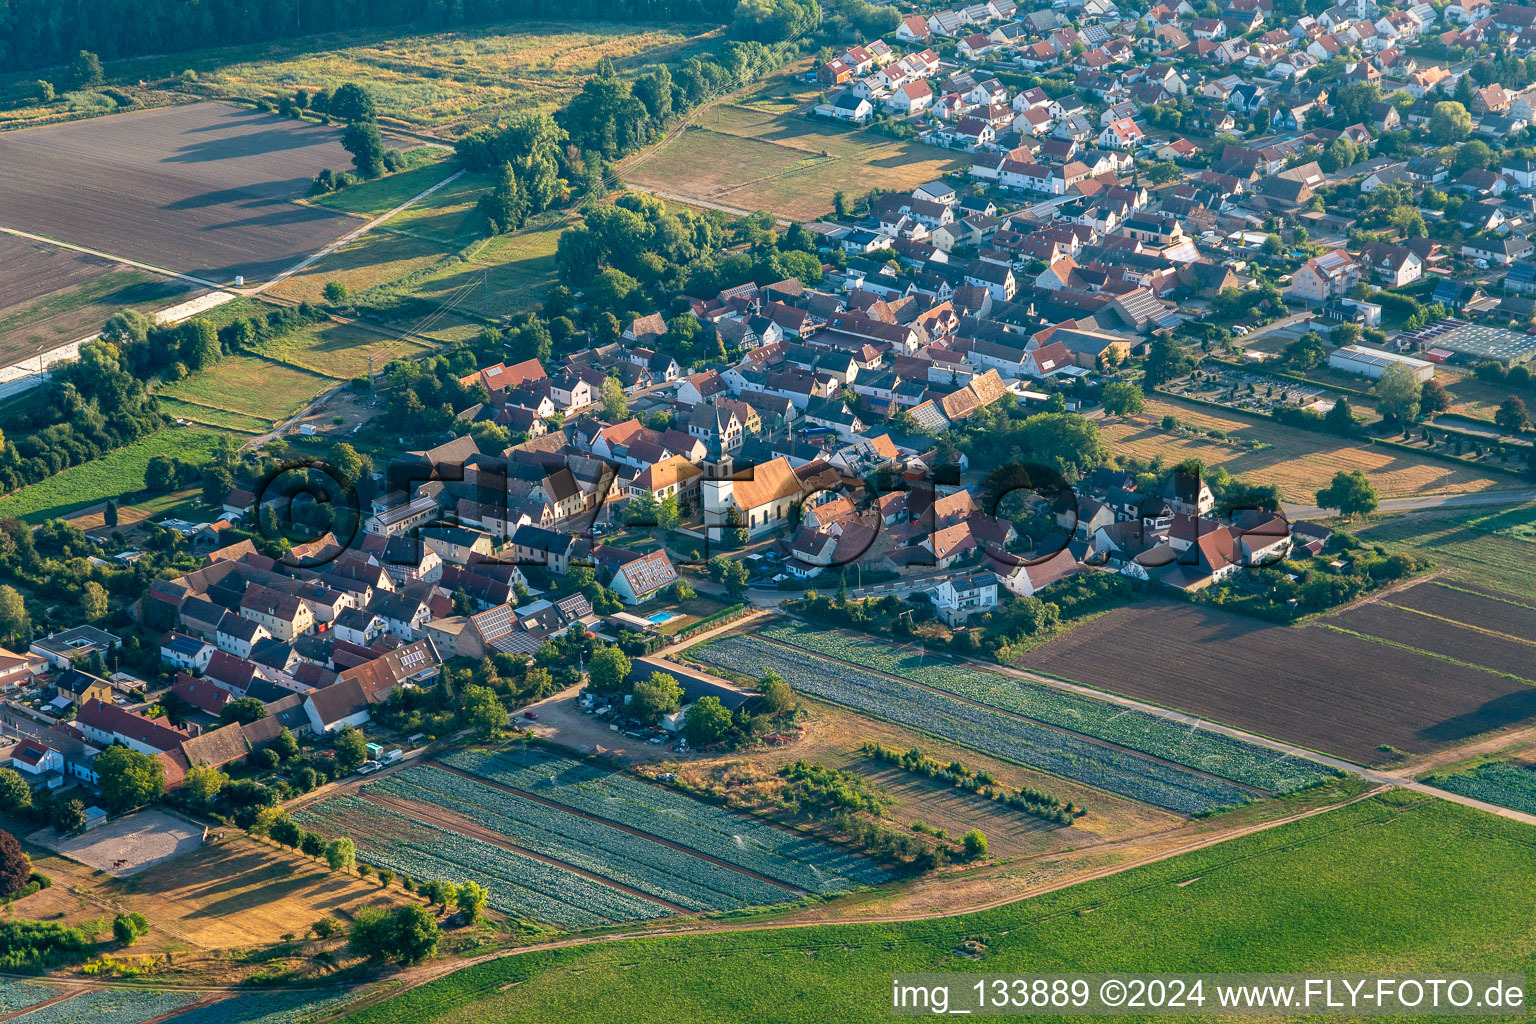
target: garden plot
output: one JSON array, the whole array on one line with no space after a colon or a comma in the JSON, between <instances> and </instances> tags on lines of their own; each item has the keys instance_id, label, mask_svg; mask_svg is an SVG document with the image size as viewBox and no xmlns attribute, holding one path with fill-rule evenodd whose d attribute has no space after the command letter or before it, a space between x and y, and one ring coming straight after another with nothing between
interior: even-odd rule
<instances>
[{"instance_id":1,"label":"garden plot","mask_svg":"<svg viewBox=\"0 0 1536 1024\"><path fill-rule=\"evenodd\" d=\"M837 631L828 631L801 624L777 626L760 631L761 636L949 692L955 695L1118 744L1240 783L1278 793L1294 791L1336 777L1334 770L1205 730L1194 730L1169 720L1009 676L936 659L930 652L900 648Z\"/></svg>"},{"instance_id":2,"label":"garden plot","mask_svg":"<svg viewBox=\"0 0 1536 1024\"><path fill-rule=\"evenodd\" d=\"M321 995L311 992L286 993L273 991L238 996L188 1010L169 1019L165 1024L289 1024L320 1019L323 1011L338 1007L355 998L357 989L332 995Z\"/></svg>"},{"instance_id":3,"label":"garden plot","mask_svg":"<svg viewBox=\"0 0 1536 1024\"><path fill-rule=\"evenodd\" d=\"M520 848L580 868L688 910L707 912L786 902L796 897L796 893L631 833L497 789L437 767L419 764L388 778L363 786L364 796L385 795L444 808L486 827Z\"/></svg>"},{"instance_id":4,"label":"garden plot","mask_svg":"<svg viewBox=\"0 0 1536 1024\"><path fill-rule=\"evenodd\" d=\"M504 913L572 927L591 927L667 916L668 911L660 905L613 889L586 877L480 840L467 838L352 796L337 796L295 811L293 820L327 834L352 836L361 860L419 880L478 881L489 890L488 905Z\"/></svg>"},{"instance_id":5,"label":"garden plot","mask_svg":"<svg viewBox=\"0 0 1536 1024\"><path fill-rule=\"evenodd\" d=\"M732 635L694 647L689 653L703 662L756 677L771 668L797 690L993 754L1169 810L1190 814L1201 814L1253 801L1253 791L989 708L847 666L818 664L783 646L754 636Z\"/></svg>"},{"instance_id":6,"label":"garden plot","mask_svg":"<svg viewBox=\"0 0 1536 1024\"><path fill-rule=\"evenodd\" d=\"M65 990L57 987L35 982L0 981L0 1017L31 1007L61 995Z\"/></svg>"},{"instance_id":7,"label":"garden plot","mask_svg":"<svg viewBox=\"0 0 1536 1024\"><path fill-rule=\"evenodd\" d=\"M488 752L464 749L445 756L442 762L500 784L662 838L789 886L824 894L860 884L876 884L891 879L891 872L869 859L702 802L686 795L581 762L536 750Z\"/></svg>"}]
</instances>

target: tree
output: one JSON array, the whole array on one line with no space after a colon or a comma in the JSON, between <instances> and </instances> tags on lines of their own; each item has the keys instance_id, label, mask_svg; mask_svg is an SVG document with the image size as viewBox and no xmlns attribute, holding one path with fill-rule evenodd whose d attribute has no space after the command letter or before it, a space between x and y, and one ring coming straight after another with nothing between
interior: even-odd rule
<instances>
[{"instance_id":1,"label":"tree","mask_svg":"<svg viewBox=\"0 0 1536 1024\"><path fill-rule=\"evenodd\" d=\"M1394 363L1385 370L1377 380L1378 410L1383 416L1395 423L1405 426L1411 423L1418 414L1421 394L1421 382L1414 372L1401 363Z\"/></svg>"},{"instance_id":2,"label":"tree","mask_svg":"<svg viewBox=\"0 0 1536 1024\"><path fill-rule=\"evenodd\" d=\"M85 817L85 811L84 804L78 799L72 798L55 803L50 814L50 822L58 834L63 835L76 831L84 825Z\"/></svg>"},{"instance_id":3,"label":"tree","mask_svg":"<svg viewBox=\"0 0 1536 1024\"><path fill-rule=\"evenodd\" d=\"M17 771L9 767L0 769L0 810L15 817L32 806L32 793L30 787Z\"/></svg>"},{"instance_id":4,"label":"tree","mask_svg":"<svg viewBox=\"0 0 1536 1024\"><path fill-rule=\"evenodd\" d=\"M1166 382L1188 374L1195 367L1195 361L1176 340L1167 335L1161 335L1152 342L1144 367L1143 388L1149 392Z\"/></svg>"},{"instance_id":5,"label":"tree","mask_svg":"<svg viewBox=\"0 0 1536 1024\"><path fill-rule=\"evenodd\" d=\"M96 53L81 49L71 64L71 77L78 88L85 89L94 88L101 85L105 79L101 61Z\"/></svg>"},{"instance_id":6,"label":"tree","mask_svg":"<svg viewBox=\"0 0 1536 1024\"><path fill-rule=\"evenodd\" d=\"M1320 336L1316 332L1309 331L1284 349L1284 359L1289 365L1302 370L1310 369L1320 364L1326 357L1327 351Z\"/></svg>"},{"instance_id":7,"label":"tree","mask_svg":"<svg viewBox=\"0 0 1536 1024\"><path fill-rule=\"evenodd\" d=\"M462 696L462 708L459 718L460 724L473 730L480 739L487 740L499 737L507 727L509 714L494 691L487 686L471 685L464 688Z\"/></svg>"},{"instance_id":8,"label":"tree","mask_svg":"<svg viewBox=\"0 0 1536 1024\"><path fill-rule=\"evenodd\" d=\"M187 772L181 789L189 798L206 805L214 799L229 780L229 776L215 768L205 764L190 768Z\"/></svg>"},{"instance_id":9,"label":"tree","mask_svg":"<svg viewBox=\"0 0 1536 1024\"><path fill-rule=\"evenodd\" d=\"M365 178L376 178L383 174L385 167L384 160L385 148L376 121L356 121L349 125L342 137L342 145L352 155L354 167L359 175Z\"/></svg>"},{"instance_id":10,"label":"tree","mask_svg":"<svg viewBox=\"0 0 1536 1024\"><path fill-rule=\"evenodd\" d=\"M693 703L684 716L684 733L690 742L696 746L717 742L730 733L733 722L731 712L723 706L718 698L713 696L703 696Z\"/></svg>"},{"instance_id":11,"label":"tree","mask_svg":"<svg viewBox=\"0 0 1536 1024\"><path fill-rule=\"evenodd\" d=\"M117 914L113 921L112 928L114 936L121 945L130 946L149 930L149 924L143 914L135 912Z\"/></svg>"},{"instance_id":12,"label":"tree","mask_svg":"<svg viewBox=\"0 0 1536 1024\"><path fill-rule=\"evenodd\" d=\"M1460 141L1468 137L1472 130L1472 118L1463 103L1452 101L1442 101L1434 105L1429 123L1430 134L1439 145L1449 145Z\"/></svg>"},{"instance_id":13,"label":"tree","mask_svg":"<svg viewBox=\"0 0 1536 1024\"><path fill-rule=\"evenodd\" d=\"M105 587L93 580L86 582L82 588L80 601L83 616L89 622L95 622L105 617L111 608Z\"/></svg>"},{"instance_id":14,"label":"tree","mask_svg":"<svg viewBox=\"0 0 1536 1024\"><path fill-rule=\"evenodd\" d=\"M298 742L289 728L284 725L272 743L270 749L274 750L282 760L286 760L298 754L299 750Z\"/></svg>"},{"instance_id":15,"label":"tree","mask_svg":"<svg viewBox=\"0 0 1536 1024\"><path fill-rule=\"evenodd\" d=\"M1112 382L1104 385L1102 389L1101 401L1106 413L1118 416L1138 414L1145 408L1144 392L1127 383Z\"/></svg>"},{"instance_id":16,"label":"tree","mask_svg":"<svg viewBox=\"0 0 1536 1024\"><path fill-rule=\"evenodd\" d=\"M325 286L323 294L326 301L333 304L343 303L349 295L348 287L340 281L330 281Z\"/></svg>"},{"instance_id":17,"label":"tree","mask_svg":"<svg viewBox=\"0 0 1536 1024\"><path fill-rule=\"evenodd\" d=\"M467 922L472 923L479 920L488 899L488 891L477 882L470 880L462 883L458 888L455 901L457 909Z\"/></svg>"},{"instance_id":18,"label":"tree","mask_svg":"<svg viewBox=\"0 0 1536 1024\"><path fill-rule=\"evenodd\" d=\"M594 652L588 669L589 675L589 684L594 691L601 694L612 694L621 691L631 670L631 661L621 649L613 645L608 645L599 648Z\"/></svg>"},{"instance_id":19,"label":"tree","mask_svg":"<svg viewBox=\"0 0 1536 1024\"><path fill-rule=\"evenodd\" d=\"M1422 383L1420 398L1420 413L1427 417L1446 411L1450 403L1449 394L1438 379L1432 378Z\"/></svg>"},{"instance_id":20,"label":"tree","mask_svg":"<svg viewBox=\"0 0 1536 1024\"><path fill-rule=\"evenodd\" d=\"M9 584L0 585L0 635L9 640L15 638L28 628L29 619L24 600L18 590Z\"/></svg>"},{"instance_id":21,"label":"tree","mask_svg":"<svg viewBox=\"0 0 1536 1024\"><path fill-rule=\"evenodd\" d=\"M600 390L600 394L605 418L611 422L619 422L629 418L629 411L622 384L617 378L605 375Z\"/></svg>"},{"instance_id":22,"label":"tree","mask_svg":"<svg viewBox=\"0 0 1536 1024\"><path fill-rule=\"evenodd\" d=\"M1319 507L1337 509L1340 513L1352 519L1357 516L1375 511L1379 504L1377 491L1361 470L1347 472L1341 471L1335 474L1330 484L1316 493L1316 500Z\"/></svg>"},{"instance_id":23,"label":"tree","mask_svg":"<svg viewBox=\"0 0 1536 1024\"><path fill-rule=\"evenodd\" d=\"M358 452L353 445L341 441L332 448L330 459L332 466L341 477L349 483L355 485L373 474L373 464L370 458Z\"/></svg>"},{"instance_id":24,"label":"tree","mask_svg":"<svg viewBox=\"0 0 1536 1024\"><path fill-rule=\"evenodd\" d=\"M325 112L348 122L376 119L376 106L372 96L365 88L355 83L348 83L337 88L330 98Z\"/></svg>"},{"instance_id":25,"label":"tree","mask_svg":"<svg viewBox=\"0 0 1536 1024\"><path fill-rule=\"evenodd\" d=\"M355 846L352 839L345 837L341 837L332 840L325 845L324 856L330 869L334 871L341 871L350 870L355 862Z\"/></svg>"},{"instance_id":26,"label":"tree","mask_svg":"<svg viewBox=\"0 0 1536 1024\"><path fill-rule=\"evenodd\" d=\"M978 859L986 856L988 851L988 843L984 833L978 829L972 829L964 834L962 841L966 857L970 859Z\"/></svg>"},{"instance_id":27,"label":"tree","mask_svg":"<svg viewBox=\"0 0 1536 1024\"><path fill-rule=\"evenodd\" d=\"M234 485L233 475L222 466L212 465L203 471L201 496L204 504L216 508L220 508Z\"/></svg>"},{"instance_id":28,"label":"tree","mask_svg":"<svg viewBox=\"0 0 1536 1024\"><path fill-rule=\"evenodd\" d=\"M631 700L631 712L643 721L654 722L663 715L677 710L680 706L683 692L678 680L669 673L653 672L648 678L635 684Z\"/></svg>"},{"instance_id":29,"label":"tree","mask_svg":"<svg viewBox=\"0 0 1536 1024\"><path fill-rule=\"evenodd\" d=\"M340 731L335 741L336 762L339 769L344 773L353 772L367 760L366 740L361 732L349 724Z\"/></svg>"},{"instance_id":30,"label":"tree","mask_svg":"<svg viewBox=\"0 0 1536 1024\"><path fill-rule=\"evenodd\" d=\"M31 862L14 836L10 832L0 831L0 897L7 897L26 886L30 880L32 872Z\"/></svg>"},{"instance_id":31,"label":"tree","mask_svg":"<svg viewBox=\"0 0 1536 1024\"><path fill-rule=\"evenodd\" d=\"M792 708L795 702L793 691L790 687L777 673L770 669L759 682L762 709L771 714L777 714Z\"/></svg>"},{"instance_id":32,"label":"tree","mask_svg":"<svg viewBox=\"0 0 1536 1024\"><path fill-rule=\"evenodd\" d=\"M506 162L498 170L496 180L490 192L481 197L476 207L484 220L487 232L494 235L515 231L524 224L531 210L530 200L516 177L512 163Z\"/></svg>"},{"instance_id":33,"label":"tree","mask_svg":"<svg viewBox=\"0 0 1536 1024\"><path fill-rule=\"evenodd\" d=\"M302 830L299 841L299 849L306 855L312 857L319 857L324 854L326 843L323 837L316 833Z\"/></svg>"},{"instance_id":34,"label":"tree","mask_svg":"<svg viewBox=\"0 0 1536 1024\"><path fill-rule=\"evenodd\" d=\"M239 723L248 724L266 717L266 707L260 699L252 697L240 697L228 701L221 710L219 718L221 724Z\"/></svg>"},{"instance_id":35,"label":"tree","mask_svg":"<svg viewBox=\"0 0 1536 1024\"><path fill-rule=\"evenodd\" d=\"M50 82L41 79L34 82L33 91L34 98L41 104L46 104L54 102L56 98L56 91L54 85Z\"/></svg>"},{"instance_id":36,"label":"tree","mask_svg":"<svg viewBox=\"0 0 1536 1024\"><path fill-rule=\"evenodd\" d=\"M1504 432L1515 434L1525 431L1530 426L1530 420L1526 406L1522 399L1511 394L1501 404L1495 414L1494 421Z\"/></svg>"},{"instance_id":37,"label":"tree","mask_svg":"<svg viewBox=\"0 0 1536 1024\"><path fill-rule=\"evenodd\" d=\"M103 511L103 524L105 528L110 529L116 528L119 524L119 508L115 500L109 500L106 504Z\"/></svg>"},{"instance_id":38,"label":"tree","mask_svg":"<svg viewBox=\"0 0 1536 1024\"><path fill-rule=\"evenodd\" d=\"M158 759L121 745L112 745L96 757L94 768L99 777L99 787L110 808L115 811L124 811L150 802L160 797L165 791L164 767Z\"/></svg>"},{"instance_id":39,"label":"tree","mask_svg":"<svg viewBox=\"0 0 1536 1024\"><path fill-rule=\"evenodd\" d=\"M1171 161L1156 164L1148 170L1146 179L1148 184L1155 186L1164 185L1182 178L1184 172L1177 164Z\"/></svg>"},{"instance_id":40,"label":"tree","mask_svg":"<svg viewBox=\"0 0 1536 1024\"><path fill-rule=\"evenodd\" d=\"M1341 436L1352 436L1357 429L1357 425L1347 398L1340 396L1324 417L1324 427L1331 433Z\"/></svg>"},{"instance_id":41,"label":"tree","mask_svg":"<svg viewBox=\"0 0 1536 1024\"><path fill-rule=\"evenodd\" d=\"M834 217L839 220L847 219L849 211L845 195L841 190L835 192L832 198Z\"/></svg>"}]
</instances>

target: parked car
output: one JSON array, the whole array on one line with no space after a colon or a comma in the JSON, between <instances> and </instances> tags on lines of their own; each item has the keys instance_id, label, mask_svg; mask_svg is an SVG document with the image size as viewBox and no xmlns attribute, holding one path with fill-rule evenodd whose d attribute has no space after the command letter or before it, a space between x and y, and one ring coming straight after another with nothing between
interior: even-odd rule
<instances>
[{"instance_id":1,"label":"parked car","mask_svg":"<svg viewBox=\"0 0 1536 1024\"><path fill-rule=\"evenodd\" d=\"M357 773L361 775L366 775L374 773L381 770L384 766L376 761L370 760L365 762L357 769Z\"/></svg>"},{"instance_id":2,"label":"parked car","mask_svg":"<svg viewBox=\"0 0 1536 1024\"><path fill-rule=\"evenodd\" d=\"M532 720L536 720L540 717L537 713L531 710L526 710L522 713L524 718Z\"/></svg>"}]
</instances>

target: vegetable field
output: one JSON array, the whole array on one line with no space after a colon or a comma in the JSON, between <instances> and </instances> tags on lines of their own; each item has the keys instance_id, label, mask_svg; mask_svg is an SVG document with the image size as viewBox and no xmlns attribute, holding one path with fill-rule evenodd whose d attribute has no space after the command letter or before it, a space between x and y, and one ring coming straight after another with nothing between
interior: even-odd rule
<instances>
[{"instance_id":1,"label":"vegetable field","mask_svg":"<svg viewBox=\"0 0 1536 1024\"><path fill-rule=\"evenodd\" d=\"M62 994L62 990L55 987L32 982L2 981L0 985L0 1015L10 1014L53 998Z\"/></svg>"},{"instance_id":2,"label":"vegetable field","mask_svg":"<svg viewBox=\"0 0 1536 1024\"><path fill-rule=\"evenodd\" d=\"M1335 776L1334 770L1205 730L1193 730L1165 719L1010 676L944 661L919 649L897 648L887 643L798 623L761 630L761 636L902 678L1099 739L1109 741L1230 780L1281 794L1313 785Z\"/></svg>"},{"instance_id":3,"label":"vegetable field","mask_svg":"<svg viewBox=\"0 0 1536 1024\"><path fill-rule=\"evenodd\" d=\"M692 911L708 912L787 902L796 897L796 893L670 847L566 811L555 809L433 766L419 765L364 787L364 793L388 795L421 804L442 806L487 828L518 847L580 868Z\"/></svg>"},{"instance_id":4,"label":"vegetable field","mask_svg":"<svg viewBox=\"0 0 1536 1024\"><path fill-rule=\"evenodd\" d=\"M817 663L783 646L754 636L732 635L689 649L692 655L705 663L756 676L771 668L797 690L981 750L1141 801L1181 813L1198 814L1250 802L1254 794L1249 790L996 710L924 690L892 679L850 667Z\"/></svg>"},{"instance_id":5,"label":"vegetable field","mask_svg":"<svg viewBox=\"0 0 1536 1024\"><path fill-rule=\"evenodd\" d=\"M142 1024L200 1000L200 995L188 992L164 992L112 989L104 989L87 992L12 1019L22 1024Z\"/></svg>"},{"instance_id":6,"label":"vegetable field","mask_svg":"<svg viewBox=\"0 0 1536 1024\"><path fill-rule=\"evenodd\" d=\"M322 1018L356 996L357 989L327 996L308 991L288 993L273 991L238 996L194 1009L170 1019L166 1024L302 1024Z\"/></svg>"},{"instance_id":7,"label":"vegetable field","mask_svg":"<svg viewBox=\"0 0 1536 1024\"><path fill-rule=\"evenodd\" d=\"M504 913L543 920L571 927L588 927L667 916L665 908L539 860L507 851L493 844L460 836L352 796L337 796L294 812L293 820L329 835L345 834L354 838L360 859L416 879L475 880L488 887L490 907Z\"/></svg>"},{"instance_id":8,"label":"vegetable field","mask_svg":"<svg viewBox=\"0 0 1536 1024\"><path fill-rule=\"evenodd\" d=\"M489 752L463 749L446 755L442 762L508 787L673 842L734 866L805 891L826 893L889 880L890 873L869 859L792 833L670 790L571 759L534 750Z\"/></svg>"},{"instance_id":9,"label":"vegetable field","mask_svg":"<svg viewBox=\"0 0 1536 1024\"><path fill-rule=\"evenodd\" d=\"M1427 777L1424 781L1444 790L1524 812L1536 814L1536 770L1499 762L1489 762L1471 770L1453 774Z\"/></svg>"}]
</instances>

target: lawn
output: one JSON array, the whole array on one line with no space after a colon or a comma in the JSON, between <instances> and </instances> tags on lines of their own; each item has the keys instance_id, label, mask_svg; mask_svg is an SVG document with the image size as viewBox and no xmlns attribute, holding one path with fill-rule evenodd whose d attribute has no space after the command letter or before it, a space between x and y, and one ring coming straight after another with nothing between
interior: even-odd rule
<instances>
[{"instance_id":1,"label":"lawn","mask_svg":"<svg viewBox=\"0 0 1536 1024\"><path fill-rule=\"evenodd\" d=\"M806 220L827 212L837 190L856 198L875 188L903 192L963 165L946 151L912 142L897 141L871 132L810 121L786 109L787 102L768 99L768 93L777 87L777 78L761 90L769 109L758 109L750 97L741 104L724 104L704 110L690 127L662 145L633 157L622 169L623 179L665 193L751 210L764 209L784 217Z\"/></svg>"},{"instance_id":2,"label":"lawn","mask_svg":"<svg viewBox=\"0 0 1536 1024\"><path fill-rule=\"evenodd\" d=\"M18 517L32 523L60 517L110 498L119 499L144 487L144 471L150 459L157 455L169 455L198 465L210 459L218 435L203 430L171 427L161 430L93 461L69 469L0 499L0 517Z\"/></svg>"},{"instance_id":3,"label":"lawn","mask_svg":"<svg viewBox=\"0 0 1536 1024\"><path fill-rule=\"evenodd\" d=\"M1329 436L1178 401L1150 398L1141 416L1103 422L1100 434L1111 451L1146 459L1161 456L1166 465L1195 457L1209 467L1221 466L1233 475L1279 486L1287 501L1312 504L1317 490L1327 485L1337 471L1363 470L1382 497L1474 491L1510 486L1513 478L1423 457L1381 446L1349 442ZM1227 432L1232 439L1222 440L1164 430L1159 423L1169 413L1185 424ZM1265 446L1255 450L1239 442L1256 441Z\"/></svg>"},{"instance_id":4,"label":"lawn","mask_svg":"<svg viewBox=\"0 0 1536 1024\"><path fill-rule=\"evenodd\" d=\"M575 92L603 59L611 59L622 72L635 71L650 64L677 61L711 49L719 34L702 25L671 26L533 22L391 39L378 35L309 41L311 47L324 41L330 48L227 65L202 76L203 83L232 95L257 98L279 91L333 89L349 81L364 84L375 96L381 116L420 126L453 126L455 132L521 111L553 109Z\"/></svg>"},{"instance_id":5,"label":"lawn","mask_svg":"<svg viewBox=\"0 0 1536 1024\"><path fill-rule=\"evenodd\" d=\"M894 924L824 926L662 938L526 953L471 968L345 1018L348 1024L452 1024L580 1019L586 1024L688 1020L862 1022L887 1014L893 972L1206 971L1375 971L1517 971L1536 950L1529 920L1536 907L1536 851L1525 826L1435 799L1396 794L1363 802L1128 872L974 915ZM985 947L978 959L963 958L955 947L972 938Z\"/></svg>"}]
</instances>

